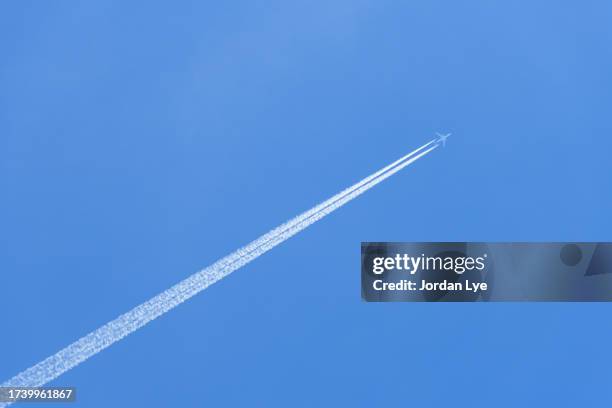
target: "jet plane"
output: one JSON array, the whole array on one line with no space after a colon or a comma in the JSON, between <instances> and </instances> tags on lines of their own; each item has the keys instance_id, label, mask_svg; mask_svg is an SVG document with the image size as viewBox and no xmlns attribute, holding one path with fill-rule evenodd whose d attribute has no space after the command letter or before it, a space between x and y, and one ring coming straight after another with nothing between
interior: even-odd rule
<instances>
[{"instance_id":1,"label":"jet plane","mask_svg":"<svg viewBox=\"0 0 612 408\"><path fill-rule=\"evenodd\" d=\"M436 133L436 134L438 137L438 139L434 142L438 143L442 143L442 146L445 147L446 141L449 136L451 136L451 133L444 134Z\"/></svg>"}]
</instances>

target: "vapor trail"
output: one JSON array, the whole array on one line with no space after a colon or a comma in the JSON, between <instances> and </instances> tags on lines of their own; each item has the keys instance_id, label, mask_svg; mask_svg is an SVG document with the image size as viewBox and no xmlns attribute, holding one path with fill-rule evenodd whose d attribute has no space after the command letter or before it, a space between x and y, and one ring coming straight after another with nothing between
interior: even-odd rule
<instances>
[{"instance_id":1,"label":"vapor trail","mask_svg":"<svg viewBox=\"0 0 612 408\"><path fill-rule=\"evenodd\" d=\"M276 246L332 212L438 147L439 143L433 140L318 205L263 235L259 238L182 281L69 345L55 354L27 369L0 385L2 387L37 387L45 384L165 313ZM0 402L0 408L10 404Z\"/></svg>"}]
</instances>

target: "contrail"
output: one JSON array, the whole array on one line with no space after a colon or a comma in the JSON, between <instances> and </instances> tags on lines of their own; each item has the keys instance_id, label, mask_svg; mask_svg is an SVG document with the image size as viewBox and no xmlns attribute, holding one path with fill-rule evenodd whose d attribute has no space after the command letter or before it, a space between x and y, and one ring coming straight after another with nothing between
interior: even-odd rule
<instances>
[{"instance_id":1,"label":"contrail","mask_svg":"<svg viewBox=\"0 0 612 408\"><path fill-rule=\"evenodd\" d=\"M55 354L18 374L0 385L0 387L38 387L47 383L163 314L167 312L226 276L250 262L327 215L440 146L438 140L433 140L309 210L263 235L259 238L182 281L69 345ZM7 407L10 403L0 403L0 407Z\"/></svg>"}]
</instances>

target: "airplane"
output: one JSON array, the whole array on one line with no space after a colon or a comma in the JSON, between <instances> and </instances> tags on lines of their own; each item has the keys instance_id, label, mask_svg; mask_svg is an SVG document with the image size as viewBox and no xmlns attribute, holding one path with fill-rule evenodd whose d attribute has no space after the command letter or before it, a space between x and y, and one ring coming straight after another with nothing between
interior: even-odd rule
<instances>
[{"instance_id":1,"label":"airplane","mask_svg":"<svg viewBox=\"0 0 612 408\"><path fill-rule=\"evenodd\" d=\"M445 147L446 141L447 138L452 135L452 133L444 134L445 135L436 132L436 134L438 137L439 138L435 141L438 143L442 143L442 146Z\"/></svg>"}]
</instances>

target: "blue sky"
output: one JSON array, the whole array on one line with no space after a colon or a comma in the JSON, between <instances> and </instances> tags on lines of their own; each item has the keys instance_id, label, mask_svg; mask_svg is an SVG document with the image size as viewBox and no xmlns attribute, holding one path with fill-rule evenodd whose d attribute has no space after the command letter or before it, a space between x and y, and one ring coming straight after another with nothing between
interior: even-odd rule
<instances>
[{"instance_id":1,"label":"blue sky","mask_svg":"<svg viewBox=\"0 0 612 408\"><path fill-rule=\"evenodd\" d=\"M368 304L360 302L360 241L517 241L612 240L611 139L612 6L604 0L565 4L554 2L339 1L253 2L22 2L0 5L0 306L4 320L0 337L0 378L6 379L270 229L426 142L437 130L454 132L446 149L440 149L195 298L52 383L78 387L78 406L380 406L384 404L424 406L611 405L607 380L611 359L604 346L612 339L608 304Z\"/></svg>"}]
</instances>

